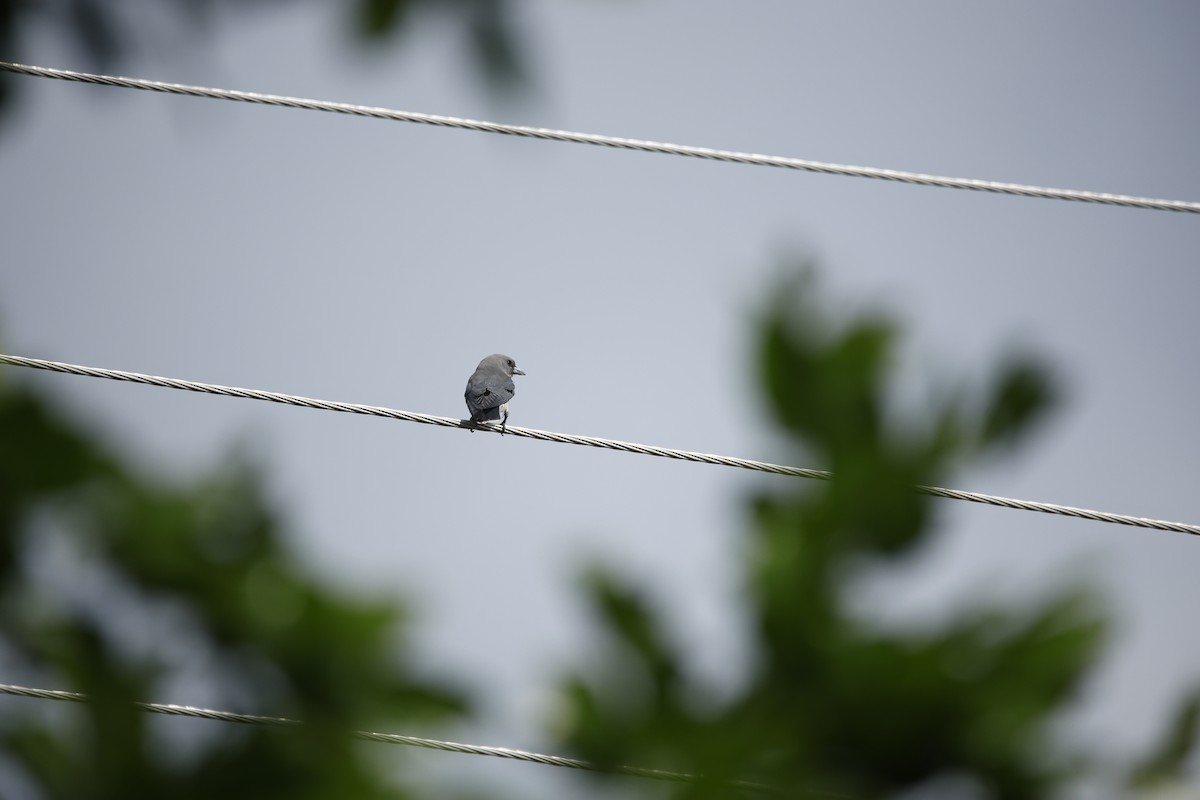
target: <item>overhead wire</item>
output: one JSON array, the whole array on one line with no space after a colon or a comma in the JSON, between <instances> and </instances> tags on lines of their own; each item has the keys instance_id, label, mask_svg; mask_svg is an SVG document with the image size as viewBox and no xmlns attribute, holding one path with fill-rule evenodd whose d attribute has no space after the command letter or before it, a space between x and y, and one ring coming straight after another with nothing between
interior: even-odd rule
<instances>
[{"instance_id":1,"label":"overhead wire","mask_svg":"<svg viewBox=\"0 0 1200 800\"><path fill-rule=\"evenodd\" d=\"M670 782L690 782L700 780L702 776L677 772L632 766L604 767L581 759L536 753L512 748L468 744L407 735L358 730L352 733L354 738L381 743L402 745L438 751L500 758L585 771L606 772ZM183 705L142 702L136 702L135 706L147 712L165 715L253 725L280 727L299 727L305 724L302 720L280 717L229 712ZM55 690L7 684L0 684L0 694L37 699L83 703L90 702L87 695L73 691ZM772 787L747 781L731 781L730 787L769 792L775 791Z\"/></svg>"},{"instance_id":2,"label":"overhead wire","mask_svg":"<svg viewBox=\"0 0 1200 800\"><path fill-rule=\"evenodd\" d=\"M833 480L834 474L825 470L795 467L748 459L710 454L581 435L565 434L509 425L504 431L494 426L478 425L469 421L377 406L323 400L269 391L226 386L5 354L0 354L0 363L86 377L101 378L209 394L259 400L301 407L402 420L441 427L480 430L549 442L586 446L692 462L739 468L774 474L821 480ZM932 486L916 485L914 491L926 495L1013 509L1038 512L1148 529L1154 529L1200 536L1200 525L1111 513L1075 507Z\"/></svg>"},{"instance_id":3,"label":"overhead wire","mask_svg":"<svg viewBox=\"0 0 1200 800\"><path fill-rule=\"evenodd\" d=\"M911 184L1157 210L1200 213L1200 202L1163 199L967 178L948 177L900 170L848 165L803 159L545 128L501 123L345 103L98 74L0 61L0 70L30 76L190 96L327 112L546 140L559 141L728 162L891 181Z\"/></svg>"}]
</instances>

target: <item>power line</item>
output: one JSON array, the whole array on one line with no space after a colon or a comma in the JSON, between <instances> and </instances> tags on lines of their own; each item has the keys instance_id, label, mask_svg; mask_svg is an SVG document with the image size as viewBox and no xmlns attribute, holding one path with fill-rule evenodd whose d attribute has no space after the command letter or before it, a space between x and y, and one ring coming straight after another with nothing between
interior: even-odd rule
<instances>
[{"instance_id":1,"label":"power line","mask_svg":"<svg viewBox=\"0 0 1200 800\"><path fill-rule=\"evenodd\" d=\"M365 731L355 731L351 734L358 739L389 744L397 744L445 752L496 757L539 764L587 771L608 772L672 782L689 782L699 780L701 776L655 769L625 766L617 766L610 769L580 759L535 753L516 749L459 743L406 735ZM144 711L166 715L254 725L281 727L298 727L304 725L303 721L288 718L238 713L180 705L143 702L136 702L136 706ZM0 694L38 699L85 703L90 701L86 695L76 692L0 684ZM770 786L746 781L733 781L731 787L761 791L774 791Z\"/></svg>"},{"instance_id":2,"label":"power line","mask_svg":"<svg viewBox=\"0 0 1200 800\"><path fill-rule=\"evenodd\" d=\"M88 377L108 379L223 396L247 398L309 408L388 418L438 426L501 433L498 427L474 424L469 421L405 411L383 407L322 400L261 390L225 386L4 354L0 354L0 363ZM564 434L508 425L507 435L544 441L595 447L605 449L819 480L830 480L834 475L830 471L781 465L747 459L660 447L587 436ZM930 486L917 485L913 490L927 495L1013 509L1039 512L1135 527L1183 533L1200 536L1200 525L1181 523L1098 511L1068 506Z\"/></svg>"},{"instance_id":3,"label":"power line","mask_svg":"<svg viewBox=\"0 0 1200 800\"><path fill-rule=\"evenodd\" d=\"M892 181L912 184L1168 211L1200 213L1200 202L1161 199L974 179L946 177L898 170L837 164L817 161L560 130L500 123L343 103L80 72L0 61L0 70L31 76L191 96L328 112L547 140L561 141L729 162Z\"/></svg>"}]
</instances>

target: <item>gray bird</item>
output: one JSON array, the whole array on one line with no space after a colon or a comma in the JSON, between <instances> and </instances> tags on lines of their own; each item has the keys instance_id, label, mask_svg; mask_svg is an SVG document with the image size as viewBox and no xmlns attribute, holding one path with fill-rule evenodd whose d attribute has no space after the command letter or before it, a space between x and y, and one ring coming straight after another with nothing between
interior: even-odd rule
<instances>
[{"instance_id":1,"label":"gray bird","mask_svg":"<svg viewBox=\"0 0 1200 800\"><path fill-rule=\"evenodd\" d=\"M515 362L511 357L500 354L494 354L483 359L469 379L464 396L472 423L501 420L501 434L505 432L508 415L507 403L515 394L514 375L524 375L524 372L516 368Z\"/></svg>"}]
</instances>

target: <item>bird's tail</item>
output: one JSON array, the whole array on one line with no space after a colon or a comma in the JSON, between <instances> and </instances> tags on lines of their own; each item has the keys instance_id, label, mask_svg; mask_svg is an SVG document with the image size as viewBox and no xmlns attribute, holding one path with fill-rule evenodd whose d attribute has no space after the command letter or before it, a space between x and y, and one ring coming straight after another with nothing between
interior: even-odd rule
<instances>
[{"instance_id":1,"label":"bird's tail","mask_svg":"<svg viewBox=\"0 0 1200 800\"><path fill-rule=\"evenodd\" d=\"M500 415L499 406L492 408L475 410L472 414L471 421L475 423L487 421L500 421Z\"/></svg>"}]
</instances>

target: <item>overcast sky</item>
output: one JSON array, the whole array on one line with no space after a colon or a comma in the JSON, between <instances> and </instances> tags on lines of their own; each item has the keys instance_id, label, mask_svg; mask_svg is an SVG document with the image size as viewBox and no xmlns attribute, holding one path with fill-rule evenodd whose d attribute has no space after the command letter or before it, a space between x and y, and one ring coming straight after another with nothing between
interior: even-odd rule
<instances>
[{"instance_id":1,"label":"overcast sky","mask_svg":"<svg viewBox=\"0 0 1200 800\"><path fill-rule=\"evenodd\" d=\"M783 263L814 259L832 310L883 305L907 325L903 383L979 378L999 355L1016 346L1042 353L1066 390L1065 402L1028 448L957 477L958 488L1195 523L1200 521L1199 216L918 187L24 78L23 103L0 130L0 350L29 356L451 416L463 415L462 385L483 355L509 353L526 372L512 406L512 424L753 458L788 458L760 411L751 356L753 316ZM533 94L506 106L482 90L445 25L420 28L388 57L355 53L334 4L304 4L283 13L236 14L180 49L153 48L121 70L142 77L893 169L1200 201L1199 6L1178 2L845 3L539 0L517 4L536 79ZM648 581L707 675L738 674L735 557L748 493L781 480L712 467L108 382L12 372L43 385L153 468L185 477L243 448L269 467L271 494L293 525L298 550L331 581L412 598L425 663L478 688L483 715L457 739L545 749L546 688L589 636L570 585L577 566L598 555ZM1072 734L1117 754L1147 745L1164 713L1200 675L1200 541L1193 537L945 502L938 541L916 564L862 592L864 608L898 619L936 618L973 598L1026 599L1072 576L1091 576L1111 601L1119 633L1072 722ZM438 754L417 756L472 780L527 787L547 769ZM49 35L23 43L22 60L45 66L90 68L80 55Z\"/></svg>"}]
</instances>

